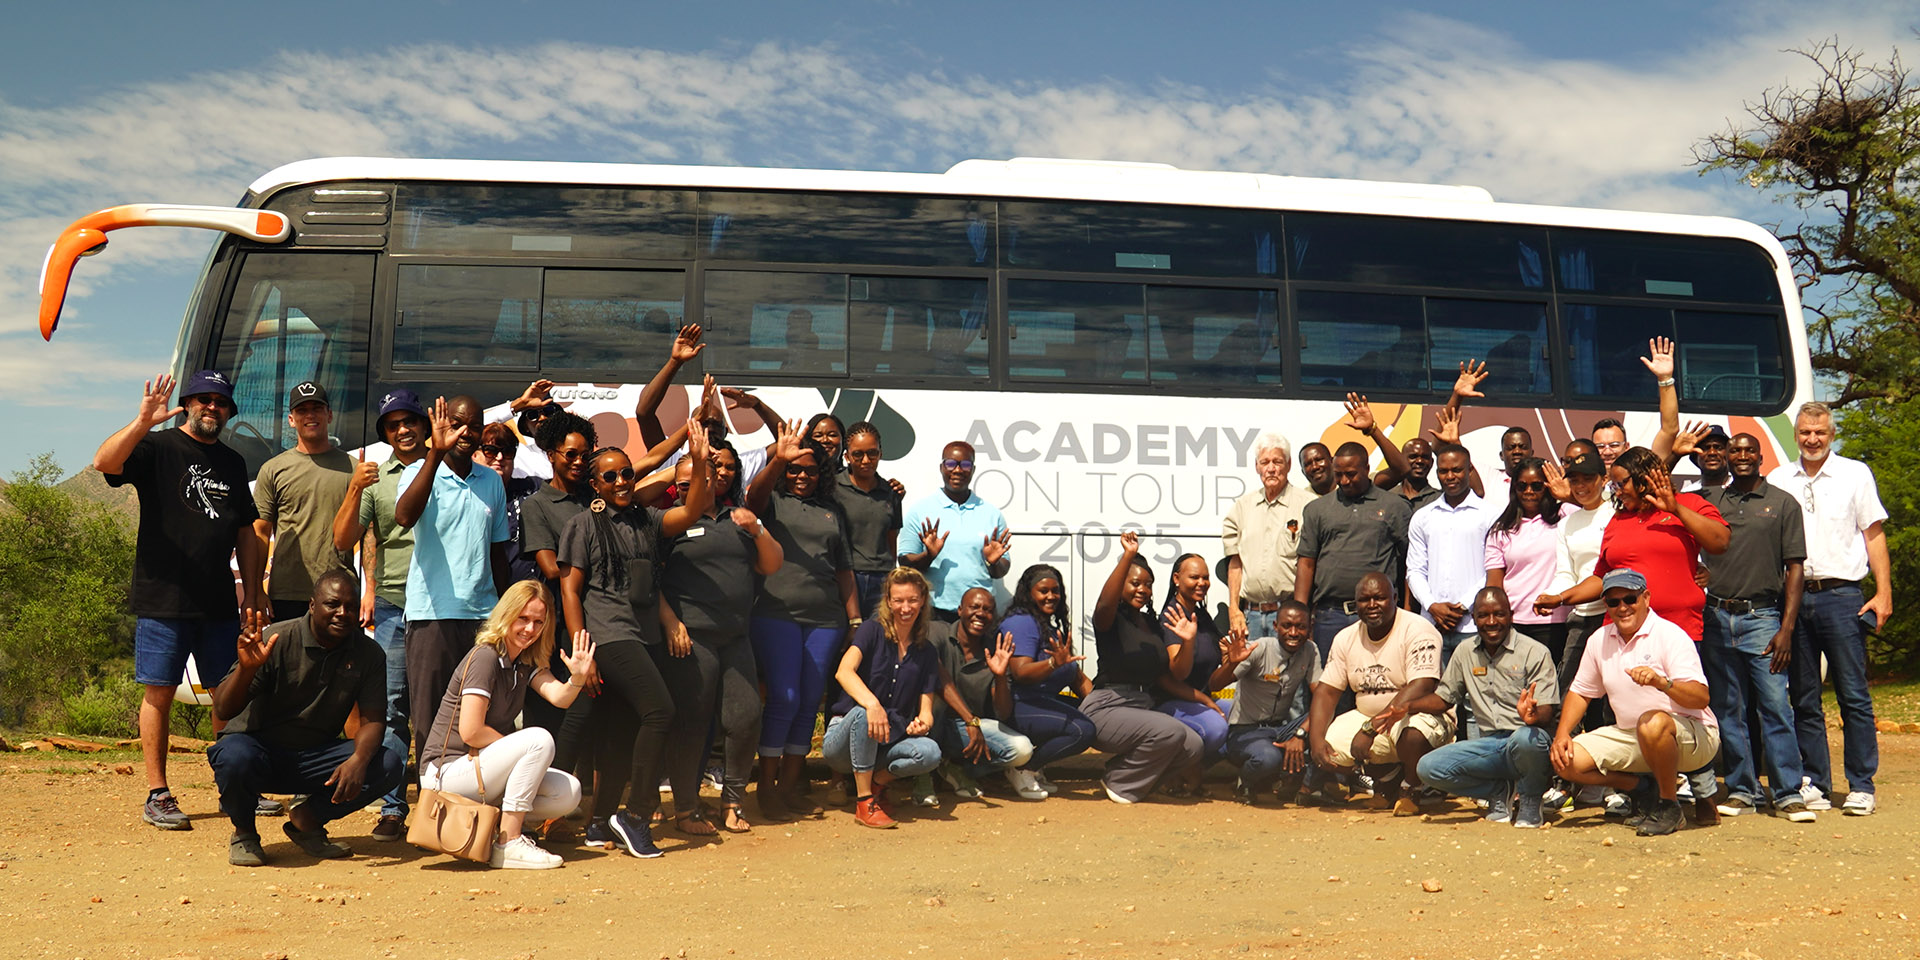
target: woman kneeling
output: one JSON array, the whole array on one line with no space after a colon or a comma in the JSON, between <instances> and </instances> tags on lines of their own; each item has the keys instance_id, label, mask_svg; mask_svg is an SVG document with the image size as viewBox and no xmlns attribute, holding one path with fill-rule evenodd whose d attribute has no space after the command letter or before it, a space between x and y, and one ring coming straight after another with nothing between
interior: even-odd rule
<instances>
[{"instance_id":1,"label":"woman kneeling","mask_svg":"<svg viewBox=\"0 0 1920 960\"><path fill-rule=\"evenodd\" d=\"M844 692L834 706L821 747L827 761L836 771L853 773L856 789L856 818L862 825L887 829L897 825L886 809L884 791L893 780L930 772L941 763L941 747L929 736L933 726L933 698L940 688L940 663L929 638L929 626L924 615L930 590L924 575L910 568L897 568L886 577L882 602L874 618L855 630L835 676ZM885 769L875 769L884 758Z\"/></svg>"},{"instance_id":2,"label":"woman kneeling","mask_svg":"<svg viewBox=\"0 0 1920 960\"><path fill-rule=\"evenodd\" d=\"M475 645L457 669L443 697L420 761L422 789L438 789L501 807L500 831L491 852L492 867L515 869L549 869L562 866L561 858L542 849L521 833L530 814L536 821L568 815L580 802L581 785L570 773L550 768L555 748L551 733L541 727L513 728L531 689L558 708L569 707L593 674L592 644L583 630L564 661L571 674L569 681L558 680L546 666L555 646L551 596L537 581L519 581L505 592L476 638Z\"/></svg>"}]
</instances>

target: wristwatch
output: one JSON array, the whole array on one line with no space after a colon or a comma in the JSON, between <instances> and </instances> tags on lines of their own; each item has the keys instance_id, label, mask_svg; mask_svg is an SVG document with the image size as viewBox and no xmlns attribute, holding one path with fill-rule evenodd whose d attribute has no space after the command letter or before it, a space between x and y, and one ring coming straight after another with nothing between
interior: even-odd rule
<instances>
[{"instance_id":1,"label":"wristwatch","mask_svg":"<svg viewBox=\"0 0 1920 960\"><path fill-rule=\"evenodd\" d=\"M1359 728L1359 732L1367 736L1372 737L1378 736L1378 731L1373 726L1370 719L1363 722Z\"/></svg>"}]
</instances>

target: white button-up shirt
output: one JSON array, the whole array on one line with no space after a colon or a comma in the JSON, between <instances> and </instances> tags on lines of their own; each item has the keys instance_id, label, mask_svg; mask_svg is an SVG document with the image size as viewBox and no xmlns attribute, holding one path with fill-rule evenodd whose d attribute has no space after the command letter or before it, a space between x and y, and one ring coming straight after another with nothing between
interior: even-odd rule
<instances>
[{"instance_id":1,"label":"white button-up shirt","mask_svg":"<svg viewBox=\"0 0 1920 960\"><path fill-rule=\"evenodd\" d=\"M1407 578L1410 591L1422 615L1433 622L1429 606L1446 601L1471 609L1474 595L1486 584L1484 552L1487 533L1500 514L1487 500L1469 492L1457 507L1448 503L1444 495L1416 511L1410 521L1407 560ZM1463 619L1459 629L1472 630L1471 619Z\"/></svg>"},{"instance_id":2,"label":"white button-up shirt","mask_svg":"<svg viewBox=\"0 0 1920 960\"><path fill-rule=\"evenodd\" d=\"M1870 572L1864 532L1888 516L1877 494L1877 486L1870 468L1862 462L1831 453L1815 474L1808 473L1803 459L1776 466L1767 476L1767 481L1797 499L1802 507L1807 551L1804 574L1809 579L1861 580Z\"/></svg>"}]
</instances>

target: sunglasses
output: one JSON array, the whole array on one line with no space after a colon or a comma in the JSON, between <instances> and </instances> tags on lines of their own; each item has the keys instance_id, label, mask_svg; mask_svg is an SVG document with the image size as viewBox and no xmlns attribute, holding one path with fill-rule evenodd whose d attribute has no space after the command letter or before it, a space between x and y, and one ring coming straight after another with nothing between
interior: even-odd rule
<instances>
[{"instance_id":1,"label":"sunglasses","mask_svg":"<svg viewBox=\"0 0 1920 960\"><path fill-rule=\"evenodd\" d=\"M611 484L617 482L625 482L632 481L636 474L630 465L616 470L603 471L598 475L603 483Z\"/></svg>"},{"instance_id":2,"label":"sunglasses","mask_svg":"<svg viewBox=\"0 0 1920 960\"><path fill-rule=\"evenodd\" d=\"M793 465L787 467L785 471L787 476L820 476L820 471L817 466L805 466Z\"/></svg>"},{"instance_id":3,"label":"sunglasses","mask_svg":"<svg viewBox=\"0 0 1920 960\"><path fill-rule=\"evenodd\" d=\"M1512 485L1515 490L1536 492L1548 489L1546 483L1542 481L1522 482L1515 481Z\"/></svg>"},{"instance_id":4,"label":"sunglasses","mask_svg":"<svg viewBox=\"0 0 1920 960\"><path fill-rule=\"evenodd\" d=\"M204 406L210 406L218 408L234 408L233 402L220 394L198 394L184 398L183 405L190 404Z\"/></svg>"},{"instance_id":5,"label":"sunglasses","mask_svg":"<svg viewBox=\"0 0 1920 960\"><path fill-rule=\"evenodd\" d=\"M845 457L850 460L866 460L871 459L876 460L880 459L880 451L876 450L850 451L845 454Z\"/></svg>"},{"instance_id":6,"label":"sunglasses","mask_svg":"<svg viewBox=\"0 0 1920 960\"><path fill-rule=\"evenodd\" d=\"M483 452L491 456L500 457L511 457L515 455L517 451L514 447L494 444L483 444L479 449Z\"/></svg>"},{"instance_id":7,"label":"sunglasses","mask_svg":"<svg viewBox=\"0 0 1920 960\"><path fill-rule=\"evenodd\" d=\"M965 460L943 459L940 465L943 469L960 469L969 470L974 467L974 460Z\"/></svg>"},{"instance_id":8,"label":"sunglasses","mask_svg":"<svg viewBox=\"0 0 1920 960\"><path fill-rule=\"evenodd\" d=\"M1636 605L1642 597L1639 593L1631 593L1618 597L1610 597L1604 598L1605 607L1612 608Z\"/></svg>"}]
</instances>

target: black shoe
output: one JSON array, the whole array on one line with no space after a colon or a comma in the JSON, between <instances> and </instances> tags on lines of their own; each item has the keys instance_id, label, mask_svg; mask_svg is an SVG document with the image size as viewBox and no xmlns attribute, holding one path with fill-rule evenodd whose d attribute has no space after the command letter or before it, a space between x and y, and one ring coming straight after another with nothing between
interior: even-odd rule
<instances>
[{"instance_id":1,"label":"black shoe","mask_svg":"<svg viewBox=\"0 0 1920 960\"><path fill-rule=\"evenodd\" d=\"M1631 810L1625 821L1626 825L1638 828L1647 818L1661 800L1656 782L1650 776L1641 775L1636 786L1627 793L1631 806ZM1677 801L1671 801L1677 806Z\"/></svg>"},{"instance_id":2,"label":"black shoe","mask_svg":"<svg viewBox=\"0 0 1920 960\"><path fill-rule=\"evenodd\" d=\"M590 821L584 832L584 842L586 846L596 849L614 847L618 845L618 841L613 833L608 819L602 818L595 818Z\"/></svg>"},{"instance_id":3,"label":"black shoe","mask_svg":"<svg viewBox=\"0 0 1920 960\"><path fill-rule=\"evenodd\" d=\"M1638 825L1636 831L1638 836L1662 836L1671 834L1677 831L1684 820L1683 811L1679 801L1661 798L1655 801L1653 807Z\"/></svg>"},{"instance_id":4,"label":"black shoe","mask_svg":"<svg viewBox=\"0 0 1920 960\"><path fill-rule=\"evenodd\" d=\"M309 831L298 830L290 821L283 825L283 830L288 837L307 854L318 859L340 859L350 857L353 851L345 845L330 839L324 827Z\"/></svg>"},{"instance_id":5,"label":"black shoe","mask_svg":"<svg viewBox=\"0 0 1920 960\"><path fill-rule=\"evenodd\" d=\"M653 842L647 824L639 818L621 810L609 819L609 827L622 848L637 858L648 859L661 857L663 853Z\"/></svg>"}]
</instances>

